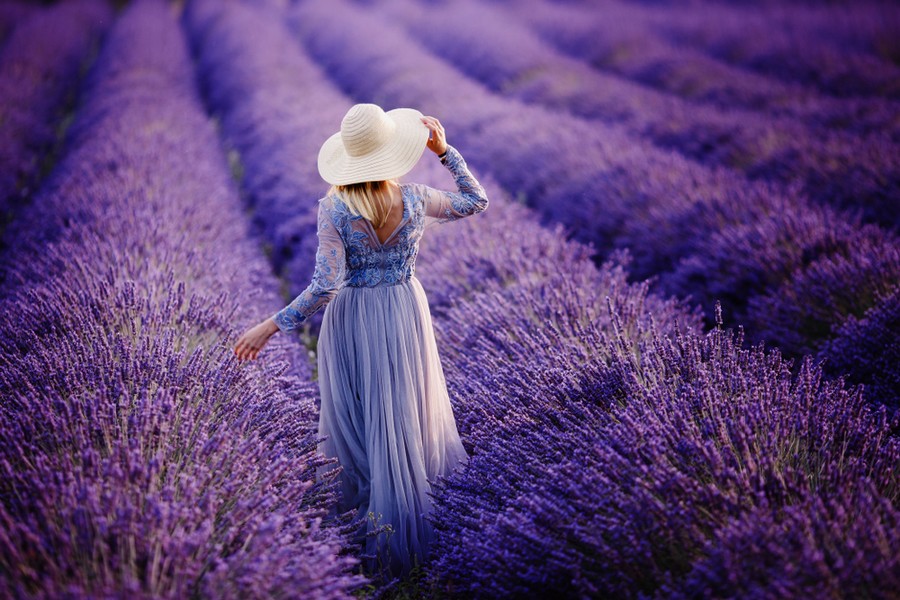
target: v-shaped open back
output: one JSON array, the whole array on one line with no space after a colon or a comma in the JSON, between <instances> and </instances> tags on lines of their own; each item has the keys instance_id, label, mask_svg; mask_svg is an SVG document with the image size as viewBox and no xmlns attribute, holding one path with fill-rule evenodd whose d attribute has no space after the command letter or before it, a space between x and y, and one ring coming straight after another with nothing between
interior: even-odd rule
<instances>
[{"instance_id":1,"label":"v-shaped open back","mask_svg":"<svg viewBox=\"0 0 900 600\"><path fill-rule=\"evenodd\" d=\"M378 245L383 247L396 236L396 235L409 220L409 213L408 204L406 200L405 186L399 186L401 206L401 217L399 222L384 240L379 237L377 231L369 220L365 218L361 220L365 222Z\"/></svg>"}]
</instances>

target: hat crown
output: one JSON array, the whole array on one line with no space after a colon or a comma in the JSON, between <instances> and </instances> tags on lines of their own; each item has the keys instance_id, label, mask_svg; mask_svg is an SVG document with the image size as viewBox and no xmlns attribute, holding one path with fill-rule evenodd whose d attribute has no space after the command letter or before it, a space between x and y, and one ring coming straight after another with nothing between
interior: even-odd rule
<instances>
[{"instance_id":1,"label":"hat crown","mask_svg":"<svg viewBox=\"0 0 900 600\"><path fill-rule=\"evenodd\" d=\"M319 151L317 160L320 176L331 185L346 185L359 182L394 179L408 172L420 158L427 145L429 129L424 125L422 112L411 108L397 108L386 112L375 104L357 104L350 108L341 122L341 129L326 139Z\"/></svg>"},{"instance_id":2,"label":"hat crown","mask_svg":"<svg viewBox=\"0 0 900 600\"><path fill-rule=\"evenodd\" d=\"M374 104L357 104L350 109L343 119L341 125L341 139L347 154L353 157L358 157L371 153L384 145L390 140L396 126L393 120L388 117L382 108Z\"/></svg>"}]
</instances>

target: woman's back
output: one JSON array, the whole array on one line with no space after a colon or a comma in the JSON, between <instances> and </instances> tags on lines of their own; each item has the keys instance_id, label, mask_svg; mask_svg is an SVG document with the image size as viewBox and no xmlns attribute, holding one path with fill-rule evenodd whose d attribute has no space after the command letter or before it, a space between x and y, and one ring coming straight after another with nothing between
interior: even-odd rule
<instances>
[{"instance_id":1,"label":"woman's back","mask_svg":"<svg viewBox=\"0 0 900 600\"><path fill-rule=\"evenodd\" d=\"M384 224L380 227L373 227L379 241L383 245L403 220L405 212L405 204L403 196L403 191L399 185L390 185L385 193L388 209L386 218Z\"/></svg>"}]
</instances>

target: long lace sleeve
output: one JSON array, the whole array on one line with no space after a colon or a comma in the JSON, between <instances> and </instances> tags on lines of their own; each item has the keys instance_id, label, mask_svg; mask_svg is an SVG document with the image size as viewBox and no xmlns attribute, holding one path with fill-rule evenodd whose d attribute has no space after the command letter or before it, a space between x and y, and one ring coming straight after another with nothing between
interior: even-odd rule
<instances>
[{"instance_id":1,"label":"long lace sleeve","mask_svg":"<svg viewBox=\"0 0 900 600\"><path fill-rule=\"evenodd\" d=\"M318 243L314 272L309 286L288 305L273 316L274 321L281 331L289 331L297 328L315 312L326 305L337 293L345 281L347 269L343 241L321 200L318 207L317 229Z\"/></svg>"},{"instance_id":2,"label":"long lace sleeve","mask_svg":"<svg viewBox=\"0 0 900 600\"><path fill-rule=\"evenodd\" d=\"M444 223L482 212L487 209L489 202L484 189L469 170L461 154L452 146L448 145L446 154L441 161L450 171L453 176L458 188L458 192L448 192L426 187L424 195L426 216L435 218L437 223Z\"/></svg>"}]
</instances>

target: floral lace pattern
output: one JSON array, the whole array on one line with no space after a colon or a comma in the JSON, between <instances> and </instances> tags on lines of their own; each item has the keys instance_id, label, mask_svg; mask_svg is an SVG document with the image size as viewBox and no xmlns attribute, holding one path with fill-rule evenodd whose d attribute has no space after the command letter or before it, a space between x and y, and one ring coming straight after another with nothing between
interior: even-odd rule
<instances>
[{"instance_id":1,"label":"floral lace pattern","mask_svg":"<svg viewBox=\"0 0 900 600\"><path fill-rule=\"evenodd\" d=\"M339 196L330 195L318 200L318 245L314 272L308 287L287 306L272 317L281 331L289 331L298 327L313 314L328 303L343 287L370 287L398 284L409 280L414 274L420 239L425 229L425 216L433 218L440 224L483 212L489 204L484 189L467 168L465 161L456 149L450 145L442 162L451 172L458 187L458 192L441 191L422 184L406 183L400 185L403 211L401 222L382 244L369 220L352 212Z\"/></svg>"}]
</instances>

